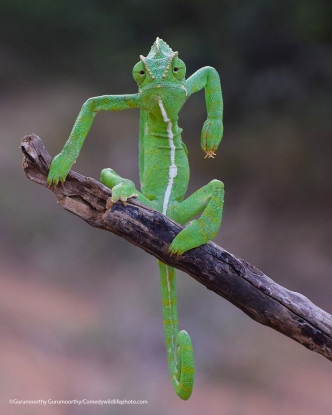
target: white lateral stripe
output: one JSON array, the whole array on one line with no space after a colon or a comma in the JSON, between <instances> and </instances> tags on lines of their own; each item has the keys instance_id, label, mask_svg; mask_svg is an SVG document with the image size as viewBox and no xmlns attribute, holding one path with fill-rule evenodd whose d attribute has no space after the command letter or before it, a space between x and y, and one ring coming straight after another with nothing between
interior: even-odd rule
<instances>
[{"instance_id":1,"label":"white lateral stripe","mask_svg":"<svg viewBox=\"0 0 332 415\"><path fill-rule=\"evenodd\" d=\"M166 113L165 109L161 100L158 101L158 102L164 122L167 123L167 132L169 140L170 152L170 158L169 177L169 181L165 192L163 204L163 208L162 213L166 216L169 200L173 185L174 179L177 175L177 167L175 163L175 148L173 140L172 124Z\"/></svg>"},{"instance_id":2,"label":"white lateral stripe","mask_svg":"<svg viewBox=\"0 0 332 415\"><path fill-rule=\"evenodd\" d=\"M168 266L166 264L166 269L167 287L168 291L169 309L169 316L171 324L172 337L172 341L174 347L175 346L174 339L174 332L172 315L171 304L171 292L169 276Z\"/></svg>"},{"instance_id":3,"label":"white lateral stripe","mask_svg":"<svg viewBox=\"0 0 332 415\"><path fill-rule=\"evenodd\" d=\"M171 121L169 120L166 112L164 108L163 104L161 100L159 100L158 103L161 110L162 116L164 120L164 122L166 122L167 123Z\"/></svg>"}]
</instances>

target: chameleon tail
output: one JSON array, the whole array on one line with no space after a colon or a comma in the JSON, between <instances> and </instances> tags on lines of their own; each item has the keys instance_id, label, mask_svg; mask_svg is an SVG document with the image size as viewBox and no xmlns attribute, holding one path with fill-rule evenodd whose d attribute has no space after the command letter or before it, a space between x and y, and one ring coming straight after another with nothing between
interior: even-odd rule
<instances>
[{"instance_id":1,"label":"chameleon tail","mask_svg":"<svg viewBox=\"0 0 332 415\"><path fill-rule=\"evenodd\" d=\"M165 333L169 368L173 385L176 392L179 397L185 400L189 399L192 393L194 377L194 367L193 350L191 340L189 334L183 330L178 333L177 305L176 302L176 284L175 269L159 261L159 265L161 285Z\"/></svg>"}]
</instances>

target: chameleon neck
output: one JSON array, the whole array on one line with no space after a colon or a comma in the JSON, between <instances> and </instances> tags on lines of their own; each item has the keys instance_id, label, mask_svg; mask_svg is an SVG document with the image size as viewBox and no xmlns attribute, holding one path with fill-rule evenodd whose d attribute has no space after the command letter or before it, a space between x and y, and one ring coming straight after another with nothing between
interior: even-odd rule
<instances>
[{"instance_id":1,"label":"chameleon neck","mask_svg":"<svg viewBox=\"0 0 332 415\"><path fill-rule=\"evenodd\" d=\"M145 124L145 133L147 133L158 136L165 136L169 137L170 128L174 136L181 134L182 130L178 125L178 117L172 117L169 115L169 111L165 109L165 105L160 98L158 101L158 114L153 114L146 111L146 115Z\"/></svg>"}]
</instances>

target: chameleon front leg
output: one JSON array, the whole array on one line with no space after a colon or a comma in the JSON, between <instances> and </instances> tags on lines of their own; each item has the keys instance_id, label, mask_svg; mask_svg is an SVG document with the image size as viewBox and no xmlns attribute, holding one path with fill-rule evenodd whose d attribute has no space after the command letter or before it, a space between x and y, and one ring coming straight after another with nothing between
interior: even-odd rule
<instances>
[{"instance_id":1,"label":"chameleon front leg","mask_svg":"<svg viewBox=\"0 0 332 415\"><path fill-rule=\"evenodd\" d=\"M48 181L49 187L53 182L56 186L59 182L59 181L64 182L69 171L72 165L76 160L79 154L96 114L100 111L113 110L119 110L131 108L136 108L138 105L138 94L132 94L130 95L106 95L89 99L84 103L80 112L76 120L70 135L61 153L56 156L52 161L47 181Z\"/></svg>"},{"instance_id":2,"label":"chameleon front leg","mask_svg":"<svg viewBox=\"0 0 332 415\"><path fill-rule=\"evenodd\" d=\"M108 202L108 204L110 207L119 200L126 204L127 199L133 197L138 198L138 200L148 206L153 207L153 202L136 189L135 184L131 180L122 178L113 170L113 169L107 168L102 170L100 178L101 182L112 190L112 195Z\"/></svg>"},{"instance_id":3,"label":"chameleon front leg","mask_svg":"<svg viewBox=\"0 0 332 415\"><path fill-rule=\"evenodd\" d=\"M223 101L219 75L215 69L211 67L203 67L194 73L186 82L187 92L188 96L205 88L205 96L207 112L207 119L203 126L201 137L201 146L207 157L212 157L213 158L222 138L223 132Z\"/></svg>"},{"instance_id":4,"label":"chameleon front leg","mask_svg":"<svg viewBox=\"0 0 332 415\"><path fill-rule=\"evenodd\" d=\"M222 182L218 180L212 180L209 184L200 189L183 201L178 203L175 207L173 213L172 218L181 224L185 223L202 211L203 212L199 219L193 221L174 238L169 248L170 254L179 254L209 242L212 238L216 236L221 224L222 215L224 200L224 186Z\"/></svg>"}]
</instances>

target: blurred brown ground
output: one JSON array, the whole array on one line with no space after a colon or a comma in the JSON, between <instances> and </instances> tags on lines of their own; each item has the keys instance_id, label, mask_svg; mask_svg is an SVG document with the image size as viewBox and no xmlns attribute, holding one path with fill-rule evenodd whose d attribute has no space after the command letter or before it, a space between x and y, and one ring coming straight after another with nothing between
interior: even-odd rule
<instances>
[{"instance_id":1,"label":"blurred brown ground","mask_svg":"<svg viewBox=\"0 0 332 415\"><path fill-rule=\"evenodd\" d=\"M180 51L189 75L201 66L211 64L221 73L225 102L225 135L215 160L204 160L200 147L200 131L205 115L204 97L202 93L188 101L180 118L184 140L189 149L191 172L190 193L214 178L223 179L226 189L226 201L222 226L215 242L257 266L281 285L303 294L331 314L332 223L331 128L331 34L322 30L326 11L320 17L310 11L311 1L298 2L297 15L281 13L274 1L271 13L279 16L280 33L254 16L261 2L255 1L244 10L238 3L225 7L222 26L203 24L204 8L195 2L187 7L182 32L175 25L135 29L135 16L119 36L123 22L117 26L117 40L108 33L113 53L101 71L97 63L107 54L102 48L85 62L85 52L73 51L73 63L67 46L60 66L55 45L48 56L46 42L60 34L59 49L65 33L56 26L66 21L52 9L47 16L40 6L15 13L9 5L3 6L3 29L14 30L11 38L4 32L0 45L3 92L0 99L0 414L108 414L112 413L254 415L329 415L332 411L332 375L330 362L271 329L258 325L237 309L184 274L178 272L179 327L188 330L193 340L196 371L194 393L188 402L182 402L174 393L168 373L163 331L159 279L156 260L120 238L93 228L59 208L52 193L26 179L21 169L20 138L33 131L41 137L52 156L61 150L81 106L88 97L109 93L136 92L130 73L139 53L145 54L158 34ZM138 183L138 111L104 113L97 116L74 170L98 179L102 167L109 167ZM117 407L75 406L9 406L8 401L14 399L147 399L150 405ZM126 3L104 13L110 20L127 15ZM74 32L81 33L77 22L88 19L88 14L73 16ZM35 23L21 26L23 17ZM98 8L91 9L87 8L96 19ZM286 58L280 51L292 47ZM36 36L38 27L43 29L43 36ZM84 69L74 77L80 63ZM105 15L98 14L101 26Z\"/></svg>"}]
</instances>

